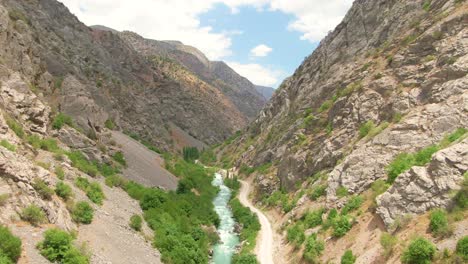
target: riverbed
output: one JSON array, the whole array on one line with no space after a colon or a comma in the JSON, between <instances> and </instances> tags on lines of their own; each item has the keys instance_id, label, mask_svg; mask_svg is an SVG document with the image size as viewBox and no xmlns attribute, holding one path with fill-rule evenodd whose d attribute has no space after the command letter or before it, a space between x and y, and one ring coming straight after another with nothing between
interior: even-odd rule
<instances>
[{"instance_id":1,"label":"riverbed","mask_svg":"<svg viewBox=\"0 0 468 264\"><path fill-rule=\"evenodd\" d=\"M217 264L230 264L233 256L239 243L239 238L235 231L235 221L231 210L228 204L231 198L232 193L230 189L226 186L224 184L221 174L216 173L212 184L219 187L220 189L219 193L213 201L216 213L217 213L220 219L220 224L218 228L218 233L221 240L213 247L213 256L212 263Z\"/></svg>"}]
</instances>

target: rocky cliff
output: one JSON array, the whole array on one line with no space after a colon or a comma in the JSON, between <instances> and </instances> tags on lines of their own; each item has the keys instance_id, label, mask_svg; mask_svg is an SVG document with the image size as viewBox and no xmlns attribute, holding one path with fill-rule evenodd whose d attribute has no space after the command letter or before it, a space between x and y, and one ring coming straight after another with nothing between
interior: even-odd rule
<instances>
[{"instance_id":1,"label":"rocky cliff","mask_svg":"<svg viewBox=\"0 0 468 264\"><path fill-rule=\"evenodd\" d=\"M208 68L214 70L210 80L201 78L193 68L186 66L179 61L168 60L165 56L150 56L128 41L124 36L103 28L93 29L86 27L59 2L48 0L46 1L2 1L1 40L4 48L1 53L3 64L20 73L22 78L48 101L55 111L63 112L73 117L78 125L88 133L93 133L102 129L106 120L111 120L122 130L136 134L167 150L172 148L174 129L181 129L191 138L210 144L218 142L246 125L248 119L256 115L264 102L251 83L239 76L243 82L215 77L217 72L215 66ZM218 64L207 61L204 55L194 49L175 42L162 42L166 47L163 52L172 52L195 63ZM230 68L225 71L232 75L236 75Z\"/></svg>"},{"instance_id":2,"label":"rocky cliff","mask_svg":"<svg viewBox=\"0 0 468 264\"><path fill-rule=\"evenodd\" d=\"M468 40L468 4L464 1L385 1L357 0L341 23L323 39L314 53L305 59L292 77L286 79L257 118L240 137L219 150L224 165L235 165L244 175L254 172L259 201L267 202L267 198L280 190L286 191L293 202L310 200L303 194L314 187L325 186L327 198L313 206L322 205L329 209L343 207L352 196L369 192L374 182L388 182L392 186L377 199L377 214L388 227L404 215L419 215L433 208L450 208L453 204L451 193L460 189L467 169L467 142L452 135L468 128ZM391 168L406 158L429 153L430 162L409 162L409 167L393 182ZM450 135L458 140L444 145ZM294 218L294 213L287 218Z\"/></svg>"}]
</instances>

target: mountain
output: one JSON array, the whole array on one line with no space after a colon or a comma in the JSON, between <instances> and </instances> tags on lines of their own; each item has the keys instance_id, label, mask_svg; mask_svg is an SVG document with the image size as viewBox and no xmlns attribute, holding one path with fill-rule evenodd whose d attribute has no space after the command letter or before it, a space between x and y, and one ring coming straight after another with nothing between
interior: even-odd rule
<instances>
[{"instance_id":1,"label":"mountain","mask_svg":"<svg viewBox=\"0 0 468 264\"><path fill-rule=\"evenodd\" d=\"M265 99L269 100L273 95L275 91L275 89L271 87L270 87L255 85L255 88L259 94L260 93Z\"/></svg>"},{"instance_id":2,"label":"mountain","mask_svg":"<svg viewBox=\"0 0 468 264\"><path fill-rule=\"evenodd\" d=\"M5 7L13 13L15 28L5 28L4 32L17 37L3 38L4 49L2 56L5 64L22 73L23 77L43 95L53 108L73 117L77 125L89 133L101 130L106 120L112 120L119 128L127 133L134 133L167 150L175 147L177 138L173 138L174 128L185 131L177 134L190 136L178 142L200 141L206 144L218 143L246 125L249 119L256 115L265 101L261 96L257 94L253 85L230 69L208 61L202 53L195 49L174 41L158 42L161 46L159 53L147 54L143 50L137 49L136 43L130 43L124 34L101 26L93 29L85 26L61 4L55 1L4 1ZM190 62L209 66L191 67L184 66ZM176 54L180 60L175 60L164 54ZM196 70L203 71L207 69L211 71L202 76ZM221 74L229 80L215 77Z\"/></svg>"},{"instance_id":3,"label":"mountain","mask_svg":"<svg viewBox=\"0 0 468 264\"><path fill-rule=\"evenodd\" d=\"M199 78L217 89L231 100L239 111L245 115L248 119L253 119L258 113L267 101L251 82L238 74L226 64L220 61L215 62L209 61L203 53L197 49L193 47L185 45L177 41L161 41L146 39L133 32L125 31L119 34L131 46L145 57L151 59L158 58L165 59L169 59L184 66L188 70L193 73Z\"/></svg>"},{"instance_id":4,"label":"mountain","mask_svg":"<svg viewBox=\"0 0 468 264\"><path fill-rule=\"evenodd\" d=\"M333 209L351 211L359 206L359 213L351 212L347 217L355 222L340 218L346 227L343 233L336 224L333 235L323 227L317 236L327 241L320 261L338 263L344 251L351 248L354 254L358 256L357 263L383 263L379 239L383 230L390 230L397 240L410 242L404 234L413 232L422 235L429 222L427 212L435 208L451 209L458 203L451 198L462 188L468 165L466 130L468 126L467 98L468 48L466 38L468 22L468 4L464 1L436 1L360 0L355 2L340 24L322 40L316 50L304 60L292 76L284 81L258 116L238 138L217 149L225 167L235 166L243 176L251 176L256 187L256 200L273 210L274 229L288 230L283 233L285 239L299 248L303 240L293 235L314 231L317 224L308 224L305 219L315 219L312 213L319 214L318 223ZM302 255L292 247L279 245L278 260L301 259ZM444 240L433 239L429 237L440 249L451 243L449 250L453 250L459 235L450 236ZM397 263L402 252L398 251L387 260L391 263ZM460 230L467 221L453 223L453 228ZM458 197L467 195L463 188ZM413 217L413 221L407 220L406 215Z\"/></svg>"}]
</instances>

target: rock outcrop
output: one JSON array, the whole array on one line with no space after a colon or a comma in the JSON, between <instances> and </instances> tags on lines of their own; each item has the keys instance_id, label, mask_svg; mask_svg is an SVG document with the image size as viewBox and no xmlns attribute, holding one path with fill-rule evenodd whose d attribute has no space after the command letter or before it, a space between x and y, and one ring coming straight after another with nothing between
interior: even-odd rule
<instances>
[{"instance_id":1,"label":"rock outcrop","mask_svg":"<svg viewBox=\"0 0 468 264\"><path fill-rule=\"evenodd\" d=\"M377 212L382 218L388 228L398 218L408 214L420 214L434 208L448 208L452 203L452 197L453 193L460 189L460 185L463 181L465 172L468 171L468 139L465 140L446 149L440 151L435 154L427 167L413 167L408 171L400 175L390 189L377 198Z\"/></svg>"}]
</instances>

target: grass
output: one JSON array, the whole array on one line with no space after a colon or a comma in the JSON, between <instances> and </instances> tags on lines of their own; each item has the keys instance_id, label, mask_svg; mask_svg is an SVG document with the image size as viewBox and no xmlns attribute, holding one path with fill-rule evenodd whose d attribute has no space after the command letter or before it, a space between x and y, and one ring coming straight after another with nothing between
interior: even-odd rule
<instances>
[{"instance_id":1,"label":"grass","mask_svg":"<svg viewBox=\"0 0 468 264\"><path fill-rule=\"evenodd\" d=\"M27 136L27 141L32 147L36 149L40 149L54 153L59 154L63 153L63 150L59 147L57 142L55 139L49 138L41 138L37 135L31 135Z\"/></svg>"},{"instance_id":2,"label":"grass","mask_svg":"<svg viewBox=\"0 0 468 264\"><path fill-rule=\"evenodd\" d=\"M380 243L384 251L383 256L387 259L392 255L394 248L398 242L398 239L394 236L388 233L382 233L380 239Z\"/></svg>"},{"instance_id":3,"label":"grass","mask_svg":"<svg viewBox=\"0 0 468 264\"><path fill-rule=\"evenodd\" d=\"M340 198L344 197L348 195L348 191L345 187L341 186L336 190L336 196Z\"/></svg>"},{"instance_id":4,"label":"grass","mask_svg":"<svg viewBox=\"0 0 468 264\"><path fill-rule=\"evenodd\" d=\"M52 123L52 128L56 130L60 130L64 125L69 125L67 126L73 127L74 126L73 121L73 119L69 116L61 112L57 114Z\"/></svg>"},{"instance_id":5,"label":"grass","mask_svg":"<svg viewBox=\"0 0 468 264\"><path fill-rule=\"evenodd\" d=\"M375 123L371 120L368 121L360 126L359 131L359 138L363 138L368 135L368 134L371 130L375 128Z\"/></svg>"},{"instance_id":6,"label":"grass","mask_svg":"<svg viewBox=\"0 0 468 264\"><path fill-rule=\"evenodd\" d=\"M329 99L330 100L327 100L319 107L318 111L319 113L329 110L333 105L333 100Z\"/></svg>"},{"instance_id":7,"label":"grass","mask_svg":"<svg viewBox=\"0 0 468 264\"><path fill-rule=\"evenodd\" d=\"M1 194L0 197L0 207L5 205L9 198L10 198L10 194L6 193L8 194Z\"/></svg>"},{"instance_id":8,"label":"grass","mask_svg":"<svg viewBox=\"0 0 468 264\"><path fill-rule=\"evenodd\" d=\"M25 134L25 133L22 126L14 119L8 116L4 116L7 124L10 129L20 138L24 138Z\"/></svg>"},{"instance_id":9,"label":"grass","mask_svg":"<svg viewBox=\"0 0 468 264\"><path fill-rule=\"evenodd\" d=\"M0 146L1 146L12 152L15 152L16 150L16 146L8 142L8 141L4 139L0 141Z\"/></svg>"},{"instance_id":10,"label":"grass","mask_svg":"<svg viewBox=\"0 0 468 264\"><path fill-rule=\"evenodd\" d=\"M341 214L343 215L347 215L348 213L357 209L361 206L364 200L361 196L354 196L350 198L341 210Z\"/></svg>"},{"instance_id":11,"label":"grass","mask_svg":"<svg viewBox=\"0 0 468 264\"><path fill-rule=\"evenodd\" d=\"M35 205L29 205L28 207L24 208L23 209L20 215L21 219L28 222L32 225L34 226L38 226L41 224L46 222L46 216L43 210L39 207Z\"/></svg>"},{"instance_id":12,"label":"grass","mask_svg":"<svg viewBox=\"0 0 468 264\"><path fill-rule=\"evenodd\" d=\"M141 216L137 215L133 215L130 219L130 221L129 226L136 231L141 231L142 225L142 220Z\"/></svg>"},{"instance_id":13,"label":"grass","mask_svg":"<svg viewBox=\"0 0 468 264\"><path fill-rule=\"evenodd\" d=\"M115 128L115 124L113 120L111 119L107 119L105 122L105 127L110 130L114 130Z\"/></svg>"},{"instance_id":14,"label":"grass","mask_svg":"<svg viewBox=\"0 0 468 264\"><path fill-rule=\"evenodd\" d=\"M22 243L20 239L12 234L12 232L6 227L0 224L0 263L5 264L16 263L21 255L22 247Z\"/></svg>"},{"instance_id":15,"label":"grass","mask_svg":"<svg viewBox=\"0 0 468 264\"><path fill-rule=\"evenodd\" d=\"M435 145L431 145L422 149L415 153L402 153L396 156L396 157L386 168L388 177L387 182L392 184L400 174L408 170L413 166L423 166L427 164L431 159L432 155L441 149L446 147L458 140L462 138L466 135L468 130L464 128L460 128L445 137L439 144Z\"/></svg>"},{"instance_id":16,"label":"grass","mask_svg":"<svg viewBox=\"0 0 468 264\"><path fill-rule=\"evenodd\" d=\"M122 152L119 151L115 153L112 157L114 160L120 164L125 167L127 166L127 163L125 158Z\"/></svg>"},{"instance_id":17,"label":"grass","mask_svg":"<svg viewBox=\"0 0 468 264\"><path fill-rule=\"evenodd\" d=\"M441 209L434 209L430 214L430 222L429 227L434 236L439 237L445 237L451 235L451 228L450 228L447 216L447 212L445 210Z\"/></svg>"},{"instance_id":18,"label":"grass","mask_svg":"<svg viewBox=\"0 0 468 264\"><path fill-rule=\"evenodd\" d=\"M33 183L32 185L33 187L43 200L51 200L54 193L55 193L53 189L49 187L47 183L43 180L39 178L35 178Z\"/></svg>"}]
</instances>

